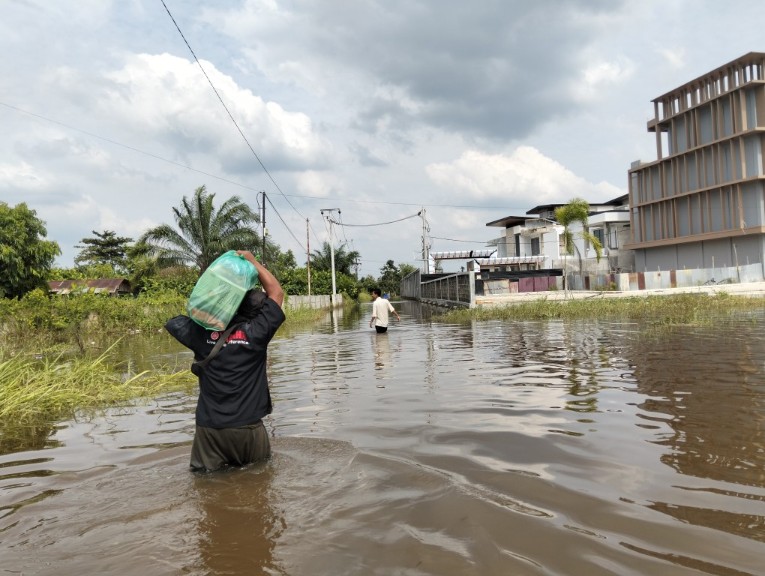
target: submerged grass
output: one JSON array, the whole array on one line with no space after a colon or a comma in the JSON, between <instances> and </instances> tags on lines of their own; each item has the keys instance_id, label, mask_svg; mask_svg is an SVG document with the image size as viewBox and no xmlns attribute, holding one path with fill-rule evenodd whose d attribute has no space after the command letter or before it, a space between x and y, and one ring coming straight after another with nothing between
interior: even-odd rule
<instances>
[{"instance_id":1,"label":"submerged grass","mask_svg":"<svg viewBox=\"0 0 765 576\"><path fill-rule=\"evenodd\" d=\"M454 310L433 318L446 323L464 323L487 320L527 320L619 318L663 325L702 324L714 322L722 314L738 311L765 310L765 298L750 298L720 293L715 295L701 294L686 294L608 298L599 298L564 300L550 300L544 299L501 306Z\"/></svg>"},{"instance_id":2,"label":"submerged grass","mask_svg":"<svg viewBox=\"0 0 765 576\"><path fill-rule=\"evenodd\" d=\"M155 370L125 375L112 362L112 347L96 358L76 357L66 359L61 356L39 359L27 356L17 355L0 360L0 421L21 424L27 422L68 418L73 416L76 411L124 405L137 398L154 397L162 393L174 390L191 391L198 381L190 371Z\"/></svg>"},{"instance_id":3,"label":"submerged grass","mask_svg":"<svg viewBox=\"0 0 765 576\"><path fill-rule=\"evenodd\" d=\"M71 418L77 411L124 405L135 399L154 397L173 390L192 390L198 381L189 370L158 368L136 374L125 374L114 354L114 344L97 356L93 356L93 348L98 349L102 343L129 334L164 333L163 324L172 316L184 313L185 299L171 294L149 299L133 298L118 299L101 297L37 298L32 301L4 301L0 331L0 423L18 424ZM305 308L285 310L287 320L281 330L288 332L316 322L327 316L328 310ZM0 441L5 436L0 429Z\"/></svg>"}]
</instances>

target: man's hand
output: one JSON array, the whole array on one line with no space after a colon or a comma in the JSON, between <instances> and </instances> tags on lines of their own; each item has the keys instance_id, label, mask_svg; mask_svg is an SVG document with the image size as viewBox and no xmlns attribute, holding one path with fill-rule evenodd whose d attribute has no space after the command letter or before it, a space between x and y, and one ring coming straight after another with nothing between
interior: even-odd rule
<instances>
[{"instance_id":1,"label":"man's hand","mask_svg":"<svg viewBox=\"0 0 765 576\"><path fill-rule=\"evenodd\" d=\"M274 301L281 307L284 299L284 292L280 284L273 274L264 267L254 256L250 251L238 250L237 253L254 265L258 272L259 280L267 296Z\"/></svg>"}]
</instances>

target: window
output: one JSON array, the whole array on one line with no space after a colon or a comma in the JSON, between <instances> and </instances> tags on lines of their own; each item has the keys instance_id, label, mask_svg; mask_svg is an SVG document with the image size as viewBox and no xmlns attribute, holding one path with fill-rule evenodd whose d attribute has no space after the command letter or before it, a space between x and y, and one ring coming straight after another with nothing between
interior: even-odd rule
<instances>
[{"instance_id":1,"label":"window","mask_svg":"<svg viewBox=\"0 0 765 576\"><path fill-rule=\"evenodd\" d=\"M698 112L698 122L700 137L700 144L707 144L713 141L714 137L713 133L712 110L710 105L702 107Z\"/></svg>"},{"instance_id":2,"label":"window","mask_svg":"<svg viewBox=\"0 0 765 576\"><path fill-rule=\"evenodd\" d=\"M756 103L756 93L754 89L748 89L745 91L746 109L746 129L752 129L757 126Z\"/></svg>"},{"instance_id":3,"label":"window","mask_svg":"<svg viewBox=\"0 0 765 576\"><path fill-rule=\"evenodd\" d=\"M601 246L606 247L605 237L604 234L604 230L601 228L596 228L592 230L592 232L593 236L600 242Z\"/></svg>"},{"instance_id":4,"label":"window","mask_svg":"<svg viewBox=\"0 0 765 576\"><path fill-rule=\"evenodd\" d=\"M534 256L539 255L541 254L540 247L540 238L538 237L534 237L532 238L531 239L531 254Z\"/></svg>"},{"instance_id":5,"label":"window","mask_svg":"<svg viewBox=\"0 0 765 576\"><path fill-rule=\"evenodd\" d=\"M761 161L762 157L761 146L759 136L752 136L744 138L746 169L746 177L752 177L760 175L762 171Z\"/></svg>"}]
</instances>

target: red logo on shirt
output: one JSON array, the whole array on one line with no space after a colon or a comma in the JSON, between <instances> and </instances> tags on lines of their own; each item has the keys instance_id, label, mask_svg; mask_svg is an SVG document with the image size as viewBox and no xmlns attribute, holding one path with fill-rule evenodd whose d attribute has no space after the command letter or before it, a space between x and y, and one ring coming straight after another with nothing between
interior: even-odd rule
<instances>
[{"instance_id":1,"label":"red logo on shirt","mask_svg":"<svg viewBox=\"0 0 765 576\"><path fill-rule=\"evenodd\" d=\"M213 341L216 341L220 336L220 332L216 331L213 331L210 336Z\"/></svg>"},{"instance_id":2,"label":"red logo on shirt","mask_svg":"<svg viewBox=\"0 0 765 576\"><path fill-rule=\"evenodd\" d=\"M247 338L245 332L242 330L236 330L231 333L226 342L228 343L229 342L238 340L242 340L246 341Z\"/></svg>"}]
</instances>

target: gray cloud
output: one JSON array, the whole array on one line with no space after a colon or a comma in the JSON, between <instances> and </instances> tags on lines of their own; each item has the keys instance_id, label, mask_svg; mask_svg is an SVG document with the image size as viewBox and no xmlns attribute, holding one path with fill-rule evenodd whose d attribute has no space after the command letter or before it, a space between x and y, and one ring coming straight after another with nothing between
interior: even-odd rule
<instances>
[{"instance_id":1,"label":"gray cloud","mask_svg":"<svg viewBox=\"0 0 765 576\"><path fill-rule=\"evenodd\" d=\"M439 2L436 8L421 2L401 1L375 4L338 2L304 3L292 11L285 9L282 18L269 19L269 29L259 27L255 2L250 2L235 23L224 17L228 31L247 43L246 29L255 40L259 64L269 69L273 78L279 69L298 59L311 62L312 74L333 78L354 77L360 85L336 87L363 96L355 101L355 127L376 134L382 125L414 128L420 124L492 138L517 139L526 136L539 124L575 113L579 105L571 98L572 89L580 79L588 47L609 18L617 18L625 2L580 0L569 2L542 1Z\"/></svg>"}]
</instances>

